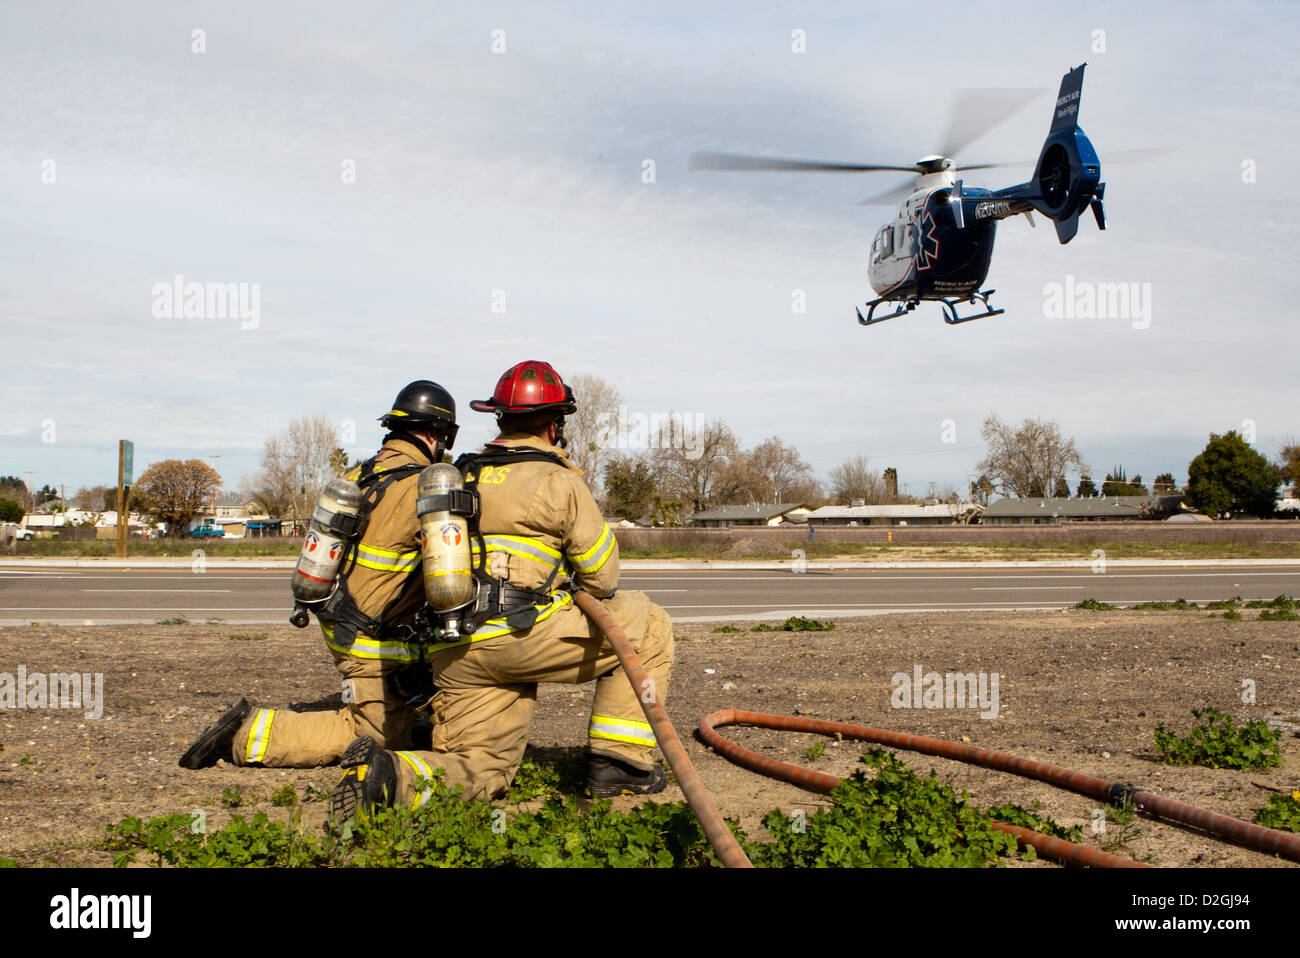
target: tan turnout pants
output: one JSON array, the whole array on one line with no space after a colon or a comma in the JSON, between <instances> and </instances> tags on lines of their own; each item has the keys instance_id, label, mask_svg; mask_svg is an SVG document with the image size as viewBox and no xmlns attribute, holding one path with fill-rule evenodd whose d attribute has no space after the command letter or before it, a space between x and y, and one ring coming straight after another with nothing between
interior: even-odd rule
<instances>
[{"instance_id":1,"label":"tan turnout pants","mask_svg":"<svg viewBox=\"0 0 1300 958\"><path fill-rule=\"evenodd\" d=\"M671 621L662 608L650 602L643 592L621 592L603 603L628 636L654 687L634 690L611 645L579 609L570 603L526 632L489 639L433 653L430 662L438 691L433 700L433 751L397 751L398 801L422 802L414 783L442 767L446 785L464 785L466 798L494 798L507 791L525 751L539 682L580 683L595 680L596 686L588 732L588 749L646 769L652 767L655 740L638 698L652 694L664 704L674 651Z\"/></svg>"},{"instance_id":2,"label":"tan turnout pants","mask_svg":"<svg viewBox=\"0 0 1300 958\"><path fill-rule=\"evenodd\" d=\"M369 735L385 748L405 748L410 746L415 711L397 698L389 686L387 675L408 666L404 662L356 657L331 650L343 679L345 707L335 711L296 712L286 709L258 708L253 711L235 735L231 759L235 765L304 768L337 764L349 744L358 736Z\"/></svg>"}]
</instances>

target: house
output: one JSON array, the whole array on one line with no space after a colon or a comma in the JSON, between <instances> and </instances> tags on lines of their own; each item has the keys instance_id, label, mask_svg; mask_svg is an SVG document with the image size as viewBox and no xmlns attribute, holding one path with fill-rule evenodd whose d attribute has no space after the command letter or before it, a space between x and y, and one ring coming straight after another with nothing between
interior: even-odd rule
<instances>
[{"instance_id":1,"label":"house","mask_svg":"<svg viewBox=\"0 0 1300 958\"><path fill-rule=\"evenodd\" d=\"M233 519L244 520L250 518L268 518L267 513L255 502L241 497L236 494L223 492L216 497L211 516L217 520Z\"/></svg>"},{"instance_id":2,"label":"house","mask_svg":"<svg viewBox=\"0 0 1300 958\"><path fill-rule=\"evenodd\" d=\"M921 525L943 525L960 523L967 513L974 510L972 503L935 503L925 504L858 505L844 506L827 505L807 514L807 522L814 526Z\"/></svg>"},{"instance_id":3,"label":"house","mask_svg":"<svg viewBox=\"0 0 1300 958\"><path fill-rule=\"evenodd\" d=\"M996 525L1057 524L1069 522L1093 521L1160 520L1185 511L1179 494L1160 496L1131 496L1079 498L1052 498L1000 499L987 507L981 520L983 524Z\"/></svg>"},{"instance_id":4,"label":"house","mask_svg":"<svg viewBox=\"0 0 1300 958\"><path fill-rule=\"evenodd\" d=\"M765 526L774 527L786 523L801 523L810 512L806 505L798 503L761 504L718 506L687 515L688 524L699 527L725 528L751 526Z\"/></svg>"}]
</instances>

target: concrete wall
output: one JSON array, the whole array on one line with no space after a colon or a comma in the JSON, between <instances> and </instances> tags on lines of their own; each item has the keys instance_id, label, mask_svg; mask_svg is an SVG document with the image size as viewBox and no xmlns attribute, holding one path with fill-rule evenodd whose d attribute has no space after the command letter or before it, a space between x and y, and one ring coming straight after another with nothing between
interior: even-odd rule
<instances>
[{"instance_id":1,"label":"concrete wall","mask_svg":"<svg viewBox=\"0 0 1300 958\"><path fill-rule=\"evenodd\" d=\"M1227 543L1300 542L1300 521L1240 521L1173 523L1144 521L1025 526L918 526L816 527L816 542L884 543L889 532L894 545L954 544L1012 544L1039 545L1055 543L1095 544L1120 543L1143 543L1172 545L1180 543ZM621 548L649 549L658 546L729 543L745 539L776 545L809 541L807 528L748 527L727 529L614 529Z\"/></svg>"}]
</instances>

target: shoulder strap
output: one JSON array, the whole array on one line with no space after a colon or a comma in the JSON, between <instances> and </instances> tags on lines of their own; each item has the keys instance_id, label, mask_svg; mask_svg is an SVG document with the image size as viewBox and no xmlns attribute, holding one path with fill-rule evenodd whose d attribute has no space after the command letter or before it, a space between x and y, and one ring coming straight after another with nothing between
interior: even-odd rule
<instances>
[{"instance_id":1,"label":"shoulder strap","mask_svg":"<svg viewBox=\"0 0 1300 958\"><path fill-rule=\"evenodd\" d=\"M525 447L501 447L490 450L464 454L456 460L455 466L464 474L480 465L503 465L529 461L548 462L568 469L569 465L559 456L548 451Z\"/></svg>"},{"instance_id":2,"label":"shoulder strap","mask_svg":"<svg viewBox=\"0 0 1300 958\"><path fill-rule=\"evenodd\" d=\"M401 479L421 472L426 466L418 464L409 464L385 470L376 470L374 457L362 463L356 483L363 491L357 536L339 570L336 592L341 594L336 609L341 613L339 621L351 627L351 634L355 635L356 626L377 632L382 629L388 614L406 598L417 582L422 582L421 567L416 565L401 589L376 618L363 617L348 592L347 581L356 564L360 551L355 547L364 532L370 514L391 485ZM349 615L357 621L345 621Z\"/></svg>"}]
</instances>

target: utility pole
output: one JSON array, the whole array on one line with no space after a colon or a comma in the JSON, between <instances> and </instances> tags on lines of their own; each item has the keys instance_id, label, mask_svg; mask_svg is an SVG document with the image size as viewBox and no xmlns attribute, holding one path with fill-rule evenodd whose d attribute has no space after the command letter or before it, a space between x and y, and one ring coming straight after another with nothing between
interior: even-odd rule
<instances>
[{"instance_id":1,"label":"utility pole","mask_svg":"<svg viewBox=\"0 0 1300 958\"><path fill-rule=\"evenodd\" d=\"M28 471L24 473L27 478L26 486L28 501L27 512L35 513L35 495L32 486L32 481L33 471Z\"/></svg>"},{"instance_id":2,"label":"utility pole","mask_svg":"<svg viewBox=\"0 0 1300 958\"><path fill-rule=\"evenodd\" d=\"M128 537L129 509L129 489L133 481L133 442L125 440L119 440L118 478L116 499L117 515L115 556L120 559L126 558Z\"/></svg>"},{"instance_id":3,"label":"utility pole","mask_svg":"<svg viewBox=\"0 0 1300 958\"><path fill-rule=\"evenodd\" d=\"M220 488L214 488L211 509L214 521L216 520L217 498ZM210 466L216 473L215 465L215 461L221 458L219 454L210 455Z\"/></svg>"}]
</instances>

